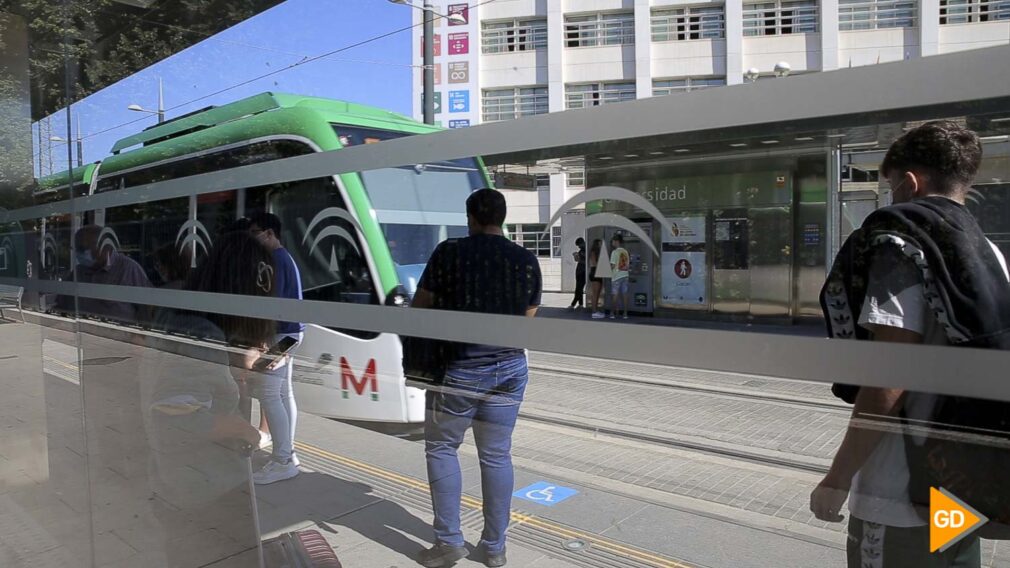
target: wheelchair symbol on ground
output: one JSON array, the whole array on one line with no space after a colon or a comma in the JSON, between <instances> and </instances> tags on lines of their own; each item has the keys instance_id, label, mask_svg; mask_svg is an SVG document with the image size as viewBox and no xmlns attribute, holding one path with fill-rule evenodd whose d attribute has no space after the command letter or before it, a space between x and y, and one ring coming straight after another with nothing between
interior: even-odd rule
<instances>
[{"instance_id":1,"label":"wheelchair symbol on ground","mask_svg":"<svg viewBox=\"0 0 1010 568\"><path fill-rule=\"evenodd\" d=\"M545 481L541 481L520 489L513 494L514 497L530 501L547 506L553 506L577 494L577 490L553 484Z\"/></svg>"}]
</instances>

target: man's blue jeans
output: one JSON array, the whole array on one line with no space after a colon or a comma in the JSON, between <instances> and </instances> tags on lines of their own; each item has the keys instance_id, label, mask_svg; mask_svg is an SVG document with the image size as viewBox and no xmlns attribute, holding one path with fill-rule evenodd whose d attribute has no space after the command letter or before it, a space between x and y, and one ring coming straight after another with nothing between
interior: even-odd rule
<instances>
[{"instance_id":1,"label":"man's blue jeans","mask_svg":"<svg viewBox=\"0 0 1010 568\"><path fill-rule=\"evenodd\" d=\"M484 527L480 543L490 553L502 552L505 547L505 533L509 523L514 480L511 456L511 438L528 378L527 358L523 355L505 361L478 367L449 367L443 386L427 391L427 406L425 430L427 470L434 512L434 530L437 541L452 546L464 546L460 523L462 480L457 451L468 428L472 425L481 469Z\"/></svg>"}]
</instances>

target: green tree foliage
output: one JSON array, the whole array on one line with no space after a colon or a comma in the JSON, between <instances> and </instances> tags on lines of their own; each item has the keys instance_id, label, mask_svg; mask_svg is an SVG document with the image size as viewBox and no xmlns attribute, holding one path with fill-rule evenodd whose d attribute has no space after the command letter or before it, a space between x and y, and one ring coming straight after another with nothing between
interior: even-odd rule
<instances>
[{"instance_id":1,"label":"green tree foliage","mask_svg":"<svg viewBox=\"0 0 1010 568\"><path fill-rule=\"evenodd\" d=\"M0 193L4 196L13 187L27 194L33 167L31 123L57 111L274 5L281 0L163 0L154 2L146 9L111 0L0 0L0 53L4 53L5 28L12 21L2 17L5 12L22 18L29 35L28 63L30 87L23 76L15 76L7 66L0 66ZM29 94L30 113L25 112Z\"/></svg>"}]
</instances>

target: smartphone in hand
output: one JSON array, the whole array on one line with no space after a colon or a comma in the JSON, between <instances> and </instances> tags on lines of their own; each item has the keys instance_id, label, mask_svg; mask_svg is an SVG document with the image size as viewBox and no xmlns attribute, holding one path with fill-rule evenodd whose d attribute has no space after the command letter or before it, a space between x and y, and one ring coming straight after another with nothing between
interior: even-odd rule
<instances>
[{"instance_id":1,"label":"smartphone in hand","mask_svg":"<svg viewBox=\"0 0 1010 568\"><path fill-rule=\"evenodd\" d=\"M284 359L294 348L298 343L297 339L290 336L286 336L272 346L260 357L253 363L252 370L260 372L272 371L281 365Z\"/></svg>"}]
</instances>

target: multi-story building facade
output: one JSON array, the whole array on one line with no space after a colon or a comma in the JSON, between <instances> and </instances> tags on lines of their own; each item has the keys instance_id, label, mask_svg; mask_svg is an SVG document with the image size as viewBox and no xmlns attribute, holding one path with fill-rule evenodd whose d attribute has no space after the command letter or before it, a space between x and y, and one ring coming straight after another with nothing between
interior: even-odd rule
<instances>
[{"instance_id":1,"label":"multi-story building facade","mask_svg":"<svg viewBox=\"0 0 1010 568\"><path fill-rule=\"evenodd\" d=\"M464 0L434 0L437 12L465 12L467 23L436 22L436 99L441 103L435 119L447 127L458 127L722 86L774 77L776 64L786 63L792 74L834 70L1010 43L1010 0L731 0L712 2L689 0L491 0L468 6ZM515 238L546 259L558 255L559 227L545 235L545 224L562 204L584 188L584 173L571 169L520 177L528 187L506 190L510 208L508 222ZM422 65L422 25L414 27L414 116L421 118ZM545 261L546 274L557 274L557 261ZM416 10L415 23L420 25L423 12Z\"/></svg>"}]
</instances>

